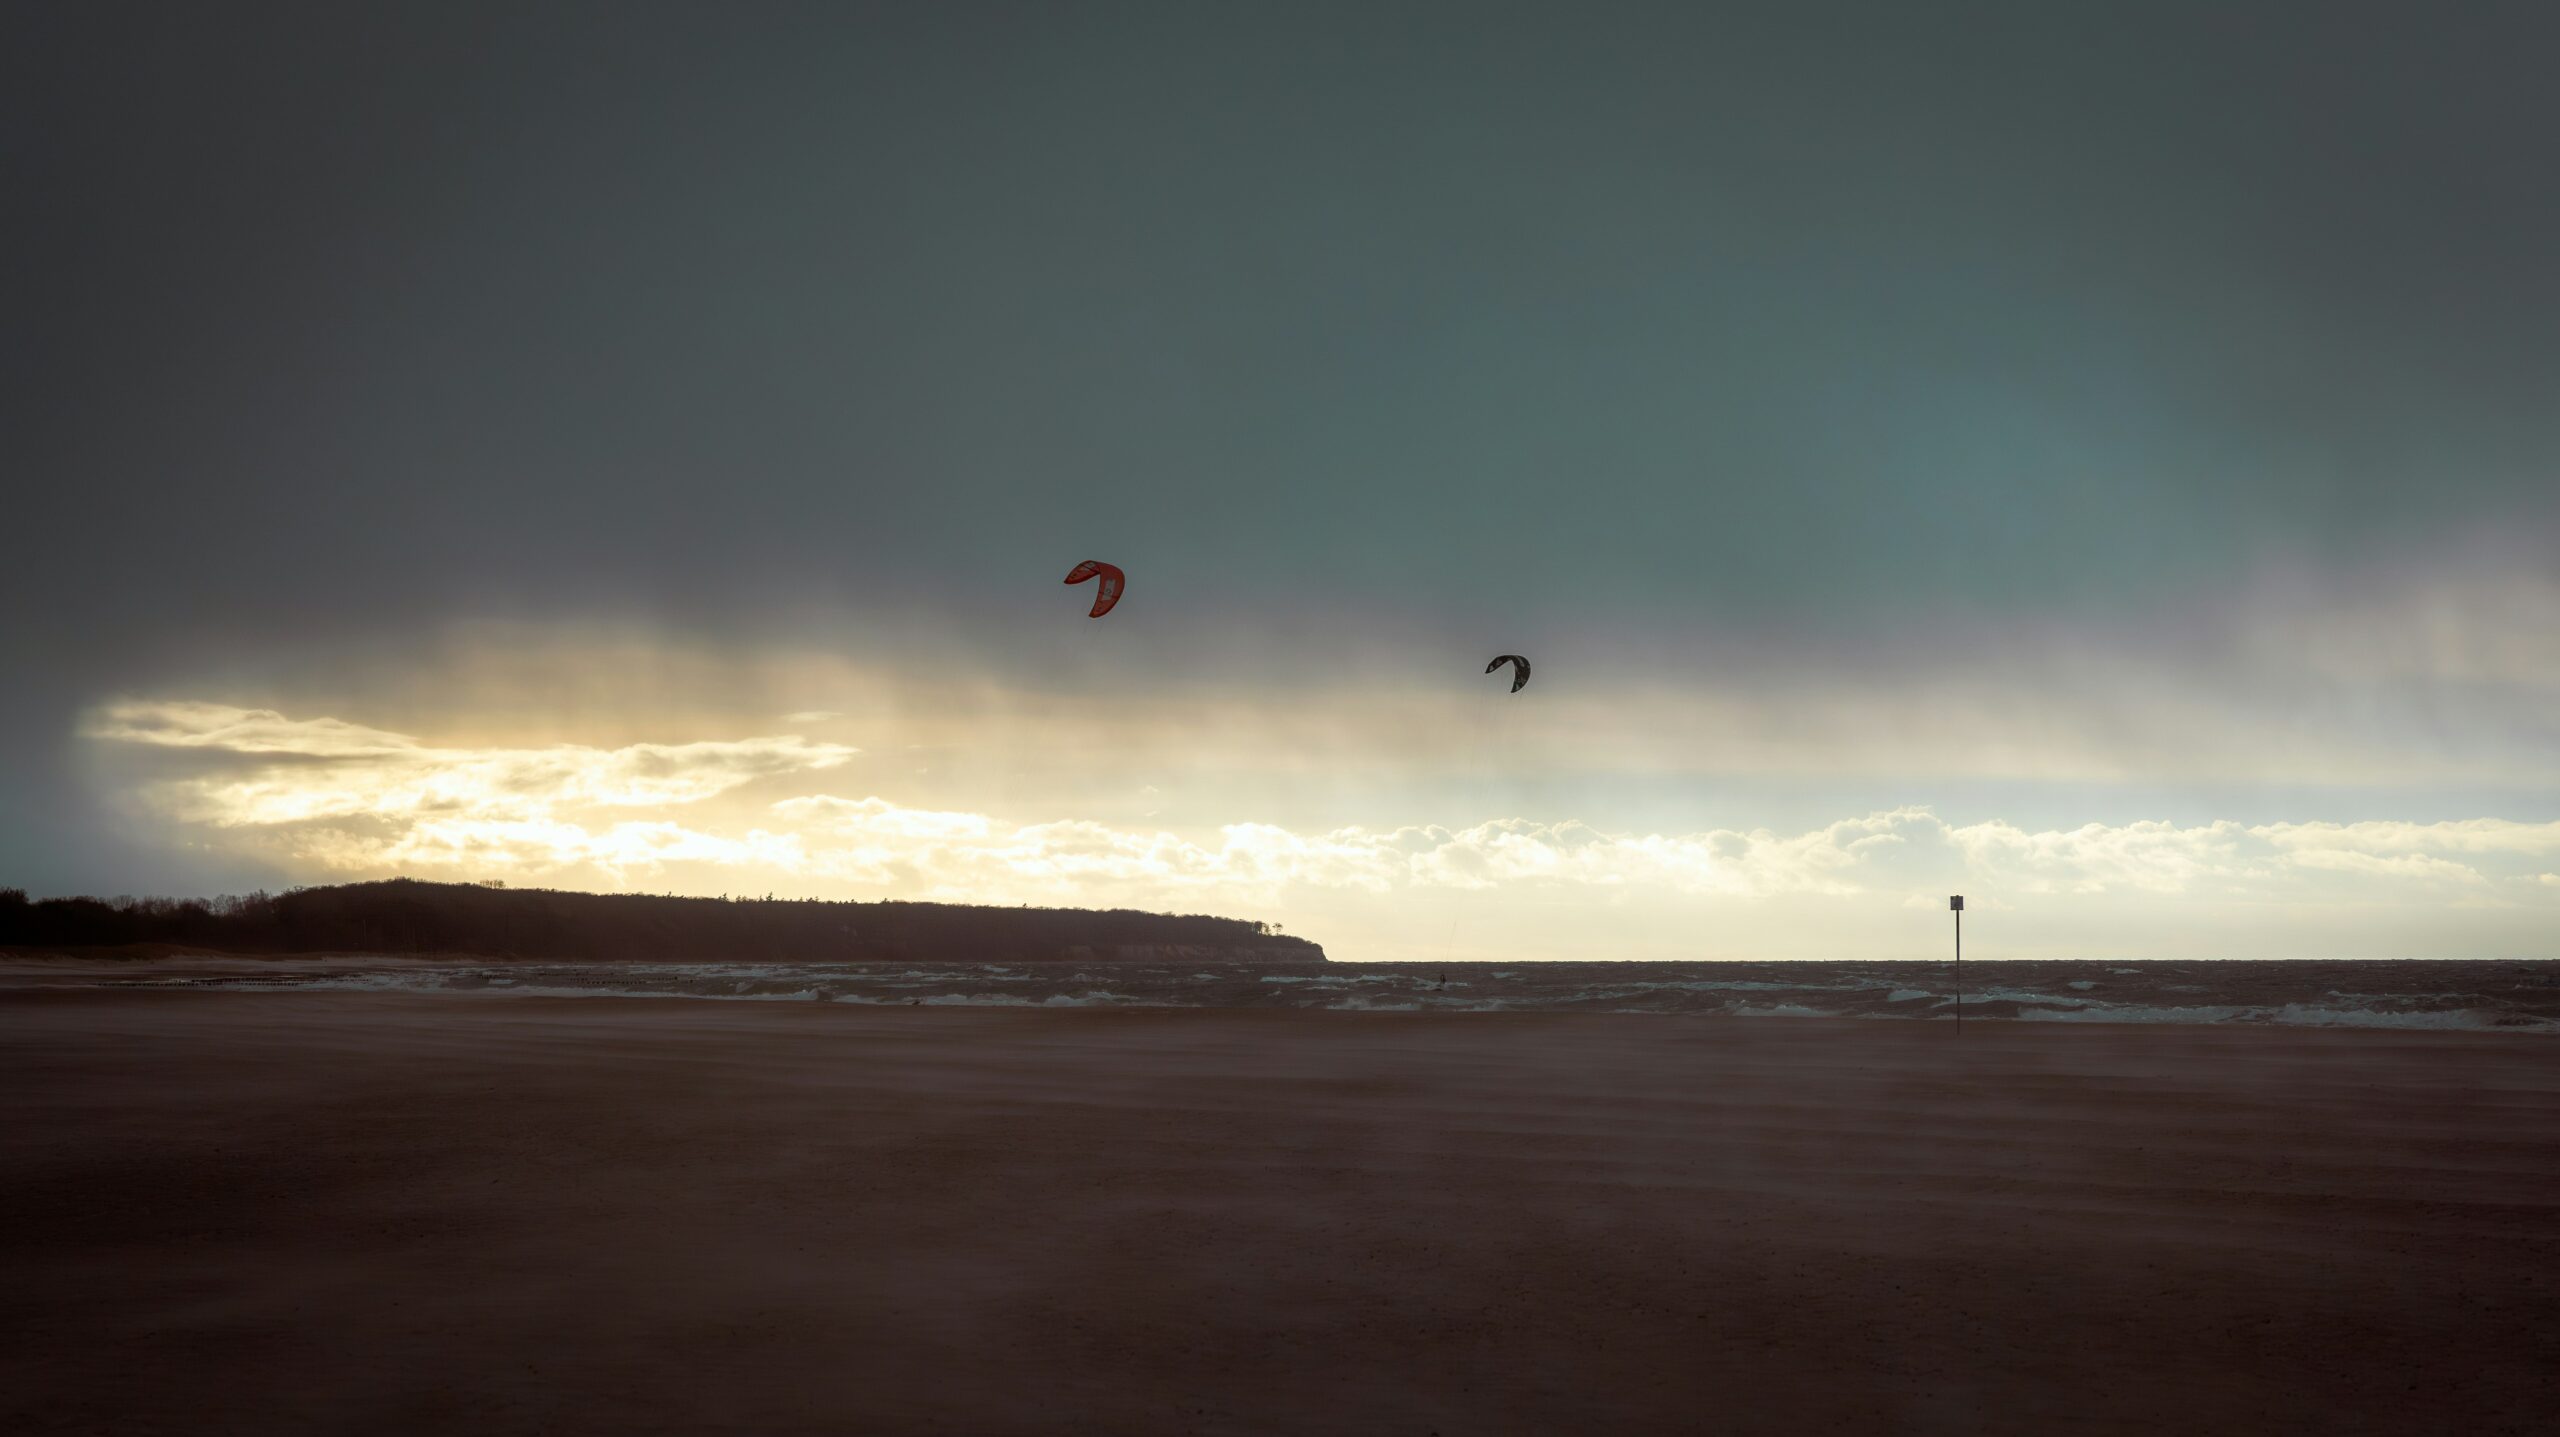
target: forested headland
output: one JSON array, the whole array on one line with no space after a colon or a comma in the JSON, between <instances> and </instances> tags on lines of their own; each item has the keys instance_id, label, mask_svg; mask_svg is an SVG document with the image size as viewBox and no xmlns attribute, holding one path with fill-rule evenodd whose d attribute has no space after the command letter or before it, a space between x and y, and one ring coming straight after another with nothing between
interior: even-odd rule
<instances>
[{"instance_id":1,"label":"forested headland","mask_svg":"<svg viewBox=\"0 0 2560 1437\"><path fill-rule=\"evenodd\" d=\"M1253 920L1137 911L590 893L397 879L207 899L61 897L33 901L20 889L0 889L0 947L43 950L172 949L239 954L396 954L568 961L963 961L1026 962L1162 958L1211 961L1323 961L1321 946Z\"/></svg>"}]
</instances>

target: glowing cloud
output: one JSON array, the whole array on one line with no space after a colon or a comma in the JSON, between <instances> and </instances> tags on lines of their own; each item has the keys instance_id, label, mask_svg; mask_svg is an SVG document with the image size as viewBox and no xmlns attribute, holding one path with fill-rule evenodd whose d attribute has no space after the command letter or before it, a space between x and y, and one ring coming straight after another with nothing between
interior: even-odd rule
<instances>
[{"instance_id":1,"label":"glowing cloud","mask_svg":"<svg viewBox=\"0 0 2560 1437\"><path fill-rule=\"evenodd\" d=\"M93 712L84 730L105 749L156 760L137 769L130 796L208 842L313 877L435 876L710 892L747 888L816 896L1209 909L1279 916L1370 953L1444 954L1453 918L1464 914L1502 957L1682 950L1810 953L1844 940L1890 946L1912 931L1907 912L1966 890L1986 912L2006 912L2022 942L2124 949L2130 931L2191 951L2281 913L2309 952L2424 938L2464 913L2473 944L2517 945L2560 908L2560 825L2485 818L2441 822L2175 823L2153 820L2034 830L1996 819L1957 825L1920 806L1883 809L1796 831L1737 827L1649 833L1509 816L1475 824L1299 828L1255 820L1157 827L1151 819L1011 818L962 801L931 805L819 790L862 752L789 734L682 743L464 747L344 721L201 703L122 702ZM875 774L901 780L910 764L900 753ZM1700 928L1701 905L1725 915Z\"/></svg>"},{"instance_id":2,"label":"glowing cloud","mask_svg":"<svg viewBox=\"0 0 2560 1437\"><path fill-rule=\"evenodd\" d=\"M2380 883L2414 894L2491 890L2548 898L2541 871L2560 847L2560 825L2481 819L2433 823L2173 824L2154 820L2032 832L1998 820L1952 826L1921 807L1879 811L1798 833L1732 829L1640 834L1509 817L1461 829L1426 826L1300 832L1254 821L1183 833L1072 820L1021 823L978 812L904 806L878 796L796 795L680 820L651 810L698 809L753 782L835 770L860 751L788 735L695 743L481 749L431 746L410 736L341 721L198 703L122 702L94 714L87 733L106 742L189 751L217 770L148 786L145 801L180 821L257 836L291 860L343 873L450 870L573 877L743 870L821 888L980 900L1127 901L1206 892L1267 901L1299 889L1380 894L1415 889L1582 888L1753 900L1792 895L1894 895L1955 880L2016 895L2182 895L2281 899Z\"/></svg>"},{"instance_id":3,"label":"glowing cloud","mask_svg":"<svg viewBox=\"0 0 2560 1437\"><path fill-rule=\"evenodd\" d=\"M150 796L173 818L227 828L270 826L333 819L546 823L560 807L667 807L701 802L761 778L833 768L860 750L787 736L604 749L575 745L520 749L431 748L407 736L326 719L296 720L275 712L197 703L124 702L101 709L84 729L94 739L193 751L230 760L229 771L159 785Z\"/></svg>"}]
</instances>

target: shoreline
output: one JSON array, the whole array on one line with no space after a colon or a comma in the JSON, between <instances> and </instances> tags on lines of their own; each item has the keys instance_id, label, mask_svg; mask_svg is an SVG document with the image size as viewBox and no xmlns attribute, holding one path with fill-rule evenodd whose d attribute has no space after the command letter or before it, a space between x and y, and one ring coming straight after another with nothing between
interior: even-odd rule
<instances>
[{"instance_id":1,"label":"shoreline","mask_svg":"<svg viewBox=\"0 0 2560 1437\"><path fill-rule=\"evenodd\" d=\"M1251 963L1198 960L787 962L763 961L519 962L362 956L278 958L198 956L129 961L0 958L0 988L388 992L428 996L605 997L889 1006L1236 1009L1284 1008L1411 1013L1639 1013L1706 1018L1845 1018L1931 1022L2024 1023L2337 1027L2560 1035L2560 962L2223 960L2217 963L1997 960L1973 964L1960 987L1949 963L1918 961L1842 962Z\"/></svg>"}]
</instances>

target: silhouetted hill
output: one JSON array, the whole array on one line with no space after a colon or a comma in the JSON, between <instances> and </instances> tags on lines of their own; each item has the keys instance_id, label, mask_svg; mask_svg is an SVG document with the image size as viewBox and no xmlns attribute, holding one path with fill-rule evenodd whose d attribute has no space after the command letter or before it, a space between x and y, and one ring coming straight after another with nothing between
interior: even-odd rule
<instances>
[{"instance_id":1,"label":"silhouetted hill","mask_svg":"<svg viewBox=\"0 0 2560 1437\"><path fill-rule=\"evenodd\" d=\"M835 902L584 893L396 879L208 900L59 898L31 902L21 890L0 889L0 947L86 948L157 944L245 954L317 953L460 954L502 958L614 961L1085 961L1147 957L1322 962L1321 946L1250 920L1118 910L1004 908L905 902Z\"/></svg>"}]
</instances>

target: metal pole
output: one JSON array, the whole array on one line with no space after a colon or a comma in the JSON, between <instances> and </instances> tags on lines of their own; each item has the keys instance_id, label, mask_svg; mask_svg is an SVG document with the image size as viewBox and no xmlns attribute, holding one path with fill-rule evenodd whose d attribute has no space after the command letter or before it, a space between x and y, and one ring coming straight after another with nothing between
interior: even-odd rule
<instances>
[{"instance_id":1,"label":"metal pole","mask_svg":"<svg viewBox=\"0 0 2560 1437\"><path fill-rule=\"evenodd\" d=\"M1963 991L1961 972L1961 927L1964 898L1959 894L1950 897L1950 907L1954 914L1955 932L1955 952L1956 1024L1961 1035Z\"/></svg>"}]
</instances>

